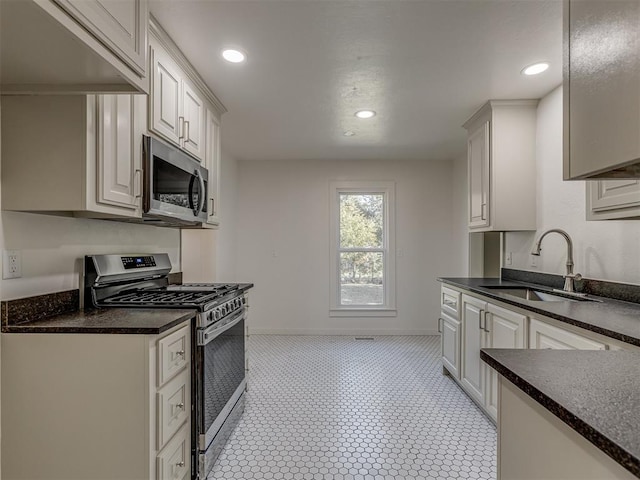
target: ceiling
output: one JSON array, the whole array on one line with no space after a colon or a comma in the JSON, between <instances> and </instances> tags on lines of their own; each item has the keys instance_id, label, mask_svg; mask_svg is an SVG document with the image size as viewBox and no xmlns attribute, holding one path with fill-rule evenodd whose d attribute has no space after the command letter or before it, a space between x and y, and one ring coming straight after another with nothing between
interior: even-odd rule
<instances>
[{"instance_id":1,"label":"ceiling","mask_svg":"<svg viewBox=\"0 0 640 480\"><path fill-rule=\"evenodd\" d=\"M465 131L460 126L488 99L540 98L562 83L562 0L356 0L286 0L232 1L151 0L151 11L229 111L223 117L222 149L240 160L369 159L416 159L433 160L457 158L465 152ZM222 47L237 46L249 53L246 64L229 64L220 57ZM520 73L525 66L542 60L552 63L549 71L529 78ZM365 108L377 111L375 118L364 120L354 117L355 111ZM348 138L343 132L350 130L356 134Z\"/></svg>"}]
</instances>

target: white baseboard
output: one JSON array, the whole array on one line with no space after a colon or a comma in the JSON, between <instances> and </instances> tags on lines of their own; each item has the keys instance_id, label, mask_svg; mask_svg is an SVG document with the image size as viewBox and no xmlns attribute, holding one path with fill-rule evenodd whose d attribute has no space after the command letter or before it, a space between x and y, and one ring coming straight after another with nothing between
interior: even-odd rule
<instances>
[{"instance_id":1,"label":"white baseboard","mask_svg":"<svg viewBox=\"0 0 640 480\"><path fill-rule=\"evenodd\" d=\"M257 328L249 326L249 334L262 335L324 335L359 336L419 336L438 336L441 334L436 330L432 330L428 329L422 330L380 329L371 330L353 329L283 329Z\"/></svg>"}]
</instances>

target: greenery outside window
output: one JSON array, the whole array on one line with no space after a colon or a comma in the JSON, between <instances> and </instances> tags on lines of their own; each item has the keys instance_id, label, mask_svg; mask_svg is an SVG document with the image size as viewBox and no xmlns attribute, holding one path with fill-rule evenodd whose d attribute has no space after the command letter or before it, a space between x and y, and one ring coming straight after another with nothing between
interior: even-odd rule
<instances>
[{"instance_id":1,"label":"greenery outside window","mask_svg":"<svg viewBox=\"0 0 640 480\"><path fill-rule=\"evenodd\" d=\"M394 190L393 182L332 182L331 187L331 316L395 316L395 237L393 212Z\"/></svg>"}]
</instances>

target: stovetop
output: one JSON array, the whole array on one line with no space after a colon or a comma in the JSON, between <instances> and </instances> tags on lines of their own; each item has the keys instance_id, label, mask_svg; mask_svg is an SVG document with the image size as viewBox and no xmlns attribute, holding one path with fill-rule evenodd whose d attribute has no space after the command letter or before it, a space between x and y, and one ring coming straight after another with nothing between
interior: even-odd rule
<instances>
[{"instance_id":1,"label":"stovetop","mask_svg":"<svg viewBox=\"0 0 640 480\"><path fill-rule=\"evenodd\" d=\"M124 291L116 295L103 299L102 303L109 305L128 306L132 307L136 306L155 307L194 307L199 308L225 296L239 289L239 284L212 284L190 283L188 284L174 285L158 288L153 288Z\"/></svg>"}]
</instances>

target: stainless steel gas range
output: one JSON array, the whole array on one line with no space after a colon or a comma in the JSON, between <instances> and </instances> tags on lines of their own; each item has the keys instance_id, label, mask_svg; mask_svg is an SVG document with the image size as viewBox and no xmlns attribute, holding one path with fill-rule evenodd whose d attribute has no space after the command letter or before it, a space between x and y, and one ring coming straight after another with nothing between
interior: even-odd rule
<instances>
[{"instance_id":1,"label":"stainless steel gas range","mask_svg":"<svg viewBox=\"0 0 640 480\"><path fill-rule=\"evenodd\" d=\"M85 257L84 296L85 308L129 307L134 308L193 308L197 311L192 330L192 397L192 470L194 479L205 479L243 413L246 387L245 370L245 348L246 320L248 307L245 293L253 284L192 284L170 285L168 280L171 264L167 253L155 254L119 255L95 255Z\"/></svg>"}]
</instances>

